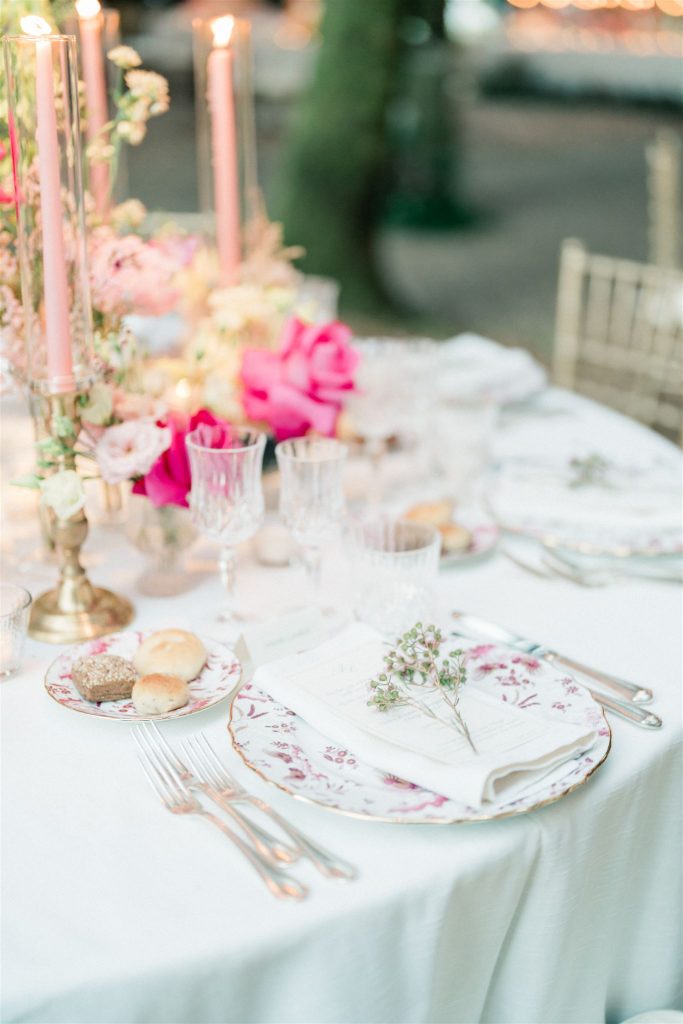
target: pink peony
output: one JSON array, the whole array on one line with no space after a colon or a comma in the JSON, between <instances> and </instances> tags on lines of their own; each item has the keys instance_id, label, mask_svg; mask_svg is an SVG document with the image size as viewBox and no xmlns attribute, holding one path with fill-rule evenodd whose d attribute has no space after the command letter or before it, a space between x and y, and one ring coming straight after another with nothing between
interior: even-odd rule
<instances>
[{"instance_id":1,"label":"pink peony","mask_svg":"<svg viewBox=\"0 0 683 1024\"><path fill-rule=\"evenodd\" d=\"M162 425L167 427L171 436L170 444L142 478L136 481L133 487L133 493L146 495L155 507L171 504L188 507L187 497L191 486L190 466L185 443L186 435L201 424L224 427L229 430L229 426L207 410L202 409L190 417L179 412L170 412ZM140 427L141 423L132 421L130 425Z\"/></svg>"},{"instance_id":2,"label":"pink peony","mask_svg":"<svg viewBox=\"0 0 683 1024\"><path fill-rule=\"evenodd\" d=\"M90 276L93 306L101 313L121 316L132 313L150 316L161 316L171 311L177 303L180 294L174 285L177 264L164 250L153 242L147 242L134 235L117 236L106 226L92 233L89 254Z\"/></svg>"},{"instance_id":3,"label":"pink peony","mask_svg":"<svg viewBox=\"0 0 683 1024\"><path fill-rule=\"evenodd\" d=\"M171 430L148 421L129 421L110 427L104 431L95 448L95 453L102 477L107 483L115 484L146 474L165 450L171 443Z\"/></svg>"},{"instance_id":4,"label":"pink peony","mask_svg":"<svg viewBox=\"0 0 683 1024\"><path fill-rule=\"evenodd\" d=\"M354 391L354 374L361 356L350 344L351 332L347 326L337 321L322 325L310 325L293 316L285 325L278 352L249 348L244 352L241 374L244 386L243 403L246 414L251 420L266 421L279 440L304 434L310 430L329 436L334 434L338 416L348 395Z\"/></svg>"}]
</instances>

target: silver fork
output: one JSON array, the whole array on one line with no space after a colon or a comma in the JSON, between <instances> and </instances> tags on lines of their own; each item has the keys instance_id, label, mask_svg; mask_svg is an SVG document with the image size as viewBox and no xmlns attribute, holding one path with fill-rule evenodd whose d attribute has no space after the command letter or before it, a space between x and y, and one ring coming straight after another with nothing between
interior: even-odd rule
<instances>
[{"instance_id":1,"label":"silver fork","mask_svg":"<svg viewBox=\"0 0 683 1024\"><path fill-rule=\"evenodd\" d=\"M297 881L274 869L260 854L241 839L216 815L205 809L194 795L188 790L175 771L171 763L161 756L160 751L144 744L141 731L133 730L133 735L139 751L139 761L148 780L166 808L173 814L187 814L199 816L215 825L243 854L259 875L273 895L281 899L302 900L308 893L307 888Z\"/></svg>"},{"instance_id":2,"label":"silver fork","mask_svg":"<svg viewBox=\"0 0 683 1024\"><path fill-rule=\"evenodd\" d=\"M268 816L297 846L303 855L309 859L321 874L336 881L346 881L354 879L357 873L354 867L347 862L333 855L305 835L283 818L266 802L243 789L229 773L217 756L204 734L202 733L184 742L183 746L186 756L197 772L210 779L211 785L232 803L240 802L252 805Z\"/></svg>"},{"instance_id":3,"label":"silver fork","mask_svg":"<svg viewBox=\"0 0 683 1024\"><path fill-rule=\"evenodd\" d=\"M188 767L170 746L155 722L140 723L139 730L151 746L158 748L163 757L172 764L175 772L188 789L196 789L203 793L232 817L263 858L277 868L281 864L292 864L302 857L302 850L282 843L278 838L255 823L231 804L206 774L198 771L194 765Z\"/></svg>"}]
</instances>

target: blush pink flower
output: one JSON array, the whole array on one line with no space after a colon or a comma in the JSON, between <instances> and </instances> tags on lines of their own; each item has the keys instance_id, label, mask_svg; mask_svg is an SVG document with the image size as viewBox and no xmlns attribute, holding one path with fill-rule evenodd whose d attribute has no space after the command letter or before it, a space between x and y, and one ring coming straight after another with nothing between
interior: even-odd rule
<instances>
[{"instance_id":1,"label":"blush pink flower","mask_svg":"<svg viewBox=\"0 0 683 1024\"><path fill-rule=\"evenodd\" d=\"M285 325L278 352L258 349L245 349L241 370L244 409L249 419L266 422L279 440L304 434L310 430L329 436L334 434L338 417L346 399L354 390L354 375L360 359L359 353L350 344L351 330L345 325L337 321L322 325L310 325L293 316Z\"/></svg>"},{"instance_id":2,"label":"blush pink flower","mask_svg":"<svg viewBox=\"0 0 683 1024\"><path fill-rule=\"evenodd\" d=\"M100 312L120 316L132 313L149 316L160 316L172 311L180 296L175 284L177 264L164 249L152 242L147 242L135 235L118 236L106 227L93 232L90 240L89 263L93 306Z\"/></svg>"},{"instance_id":3,"label":"blush pink flower","mask_svg":"<svg viewBox=\"0 0 683 1024\"><path fill-rule=\"evenodd\" d=\"M222 426L229 430L229 425L216 417L206 409L202 409L190 417L182 413L170 412L161 424L168 429L171 439L168 446L141 479L137 480L132 488L134 493L146 495L155 507L172 504L188 508L187 497L191 487L191 475L185 440L187 434L202 424L213 426ZM132 421L129 425L138 427L142 424Z\"/></svg>"},{"instance_id":4,"label":"blush pink flower","mask_svg":"<svg viewBox=\"0 0 683 1024\"><path fill-rule=\"evenodd\" d=\"M96 445L95 453L102 477L107 483L114 484L145 475L171 443L172 438L171 431L150 421L139 420L126 422L110 427L103 433Z\"/></svg>"}]
</instances>

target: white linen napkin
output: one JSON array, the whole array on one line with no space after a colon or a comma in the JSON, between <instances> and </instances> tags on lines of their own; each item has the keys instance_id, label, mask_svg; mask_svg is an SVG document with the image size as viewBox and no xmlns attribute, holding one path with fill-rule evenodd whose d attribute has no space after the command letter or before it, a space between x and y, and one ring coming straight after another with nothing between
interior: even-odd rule
<instances>
[{"instance_id":1,"label":"white linen napkin","mask_svg":"<svg viewBox=\"0 0 683 1024\"><path fill-rule=\"evenodd\" d=\"M337 744L347 748L368 764L475 808L499 798L510 799L561 764L594 744L596 733L586 727L538 716L495 699L469 682L461 695L460 708L478 752L474 753L461 735L446 722L437 722L413 707L397 707L383 713L368 705L370 679L382 670L386 644L377 632L356 622L332 639L305 653L284 658L259 667L254 676L254 684L288 707ZM438 694L420 696L435 709L443 706Z\"/></svg>"},{"instance_id":2,"label":"white linen napkin","mask_svg":"<svg viewBox=\"0 0 683 1024\"><path fill-rule=\"evenodd\" d=\"M459 398L488 399L499 404L523 400L538 392L547 384L546 372L526 350L518 348L509 348L487 338L471 333L463 333L443 343L439 349L439 372L436 386L441 397L447 399Z\"/></svg>"}]
</instances>

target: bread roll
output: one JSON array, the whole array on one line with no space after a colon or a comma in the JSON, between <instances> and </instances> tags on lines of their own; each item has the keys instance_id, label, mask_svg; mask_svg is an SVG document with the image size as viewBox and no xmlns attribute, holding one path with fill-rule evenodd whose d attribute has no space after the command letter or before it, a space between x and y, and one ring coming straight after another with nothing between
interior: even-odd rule
<instances>
[{"instance_id":1,"label":"bread roll","mask_svg":"<svg viewBox=\"0 0 683 1024\"><path fill-rule=\"evenodd\" d=\"M454 523L448 523L440 526L439 530L442 542L441 546L443 554L448 554L461 553L467 550L472 544L472 535L470 531L461 525Z\"/></svg>"},{"instance_id":2,"label":"bread roll","mask_svg":"<svg viewBox=\"0 0 683 1024\"><path fill-rule=\"evenodd\" d=\"M190 692L187 682L177 676L169 674L154 673L140 677L133 687L132 694L133 702L138 713L146 715L152 715L163 714L182 707L188 703Z\"/></svg>"},{"instance_id":3,"label":"bread roll","mask_svg":"<svg viewBox=\"0 0 683 1024\"><path fill-rule=\"evenodd\" d=\"M117 655L100 654L80 657L73 665L71 675L76 688L85 699L94 702L110 701L130 698L132 689L138 675L131 662Z\"/></svg>"},{"instance_id":4,"label":"bread roll","mask_svg":"<svg viewBox=\"0 0 683 1024\"><path fill-rule=\"evenodd\" d=\"M404 518L414 521L439 527L450 521L453 510L453 506L452 502L445 500L437 500L439 501L419 503L413 506L405 513Z\"/></svg>"},{"instance_id":5,"label":"bread roll","mask_svg":"<svg viewBox=\"0 0 683 1024\"><path fill-rule=\"evenodd\" d=\"M201 641L192 633L179 629L167 629L153 633L140 644L133 659L134 666L142 676L151 673L172 674L187 682L195 678L200 672L206 660L206 651Z\"/></svg>"}]
</instances>

